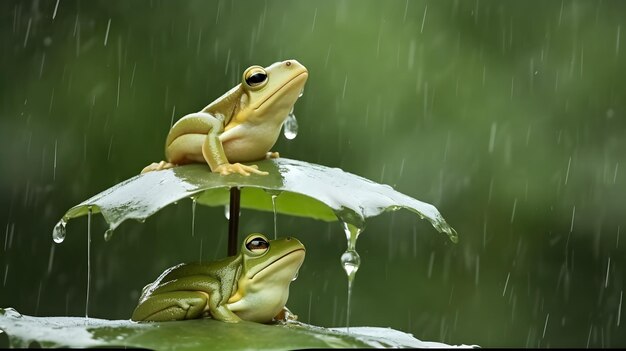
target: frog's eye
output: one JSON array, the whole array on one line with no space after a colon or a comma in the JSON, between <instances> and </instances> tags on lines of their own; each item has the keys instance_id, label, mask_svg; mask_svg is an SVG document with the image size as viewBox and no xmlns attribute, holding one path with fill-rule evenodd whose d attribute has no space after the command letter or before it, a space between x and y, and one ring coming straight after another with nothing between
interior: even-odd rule
<instances>
[{"instance_id":1,"label":"frog's eye","mask_svg":"<svg viewBox=\"0 0 626 351\"><path fill-rule=\"evenodd\" d=\"M245 71L243 76L245 84L250 88L257 89L263 86L267 83L268 79L267 73L262 67L258 66L252 66Z\"/></svg>"},{"instance_id":2,"label":"frog's eye","mask_svg":"<svg viewBox=\"0 0 626 351\"><path fill-rule=\"evenodd\" d=\"M254 253L262 253L268 250L269 246L269 242L264 239L263 237L258 236L256 237L252 237L245 245L247 249Z\"/></svg>"}]
</instances>

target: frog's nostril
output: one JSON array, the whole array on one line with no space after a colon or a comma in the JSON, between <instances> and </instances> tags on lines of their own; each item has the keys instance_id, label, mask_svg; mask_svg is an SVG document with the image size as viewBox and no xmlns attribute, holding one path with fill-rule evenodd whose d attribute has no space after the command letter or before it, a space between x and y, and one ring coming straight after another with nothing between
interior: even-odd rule
<instances>
[{"instance_id":1,"label":"frog's nostril","mask_svg":"<svg viewBox=\"0 0 626 351\"><path fill-rule=\"evenodd\" d=\"M285 65L286 63L286 66L290 66L292 64L291 61L286 61Z\"/></svg>"}]
</instances>

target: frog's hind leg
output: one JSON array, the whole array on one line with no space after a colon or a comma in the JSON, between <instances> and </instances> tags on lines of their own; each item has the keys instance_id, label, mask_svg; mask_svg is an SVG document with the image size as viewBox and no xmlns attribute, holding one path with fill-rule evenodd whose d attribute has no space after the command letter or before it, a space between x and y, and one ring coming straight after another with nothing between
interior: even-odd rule
<instances>
[{"instance_id":1,"label":"frog's hind leg","mask_svg":"<svg viewBox=\"0 0 626 351\"><path fill-rule=\"evenodd\" d=\"M208 310L208 301L209 297L206 293L198 291L175 291L154 295L139 304L133 313L131 319L135 321L161 321L182 320L199 318L203 316L204 312Z\"/></svg>"},{"instance_id":2,"label":"frog's hind leg","mask_svg":"<svg viewBox=\"0 0 626 351\"><path fill-rule=\"evenodd\" d=\"M159 170L172 168L176 166L176 164L164 161L160 161L159 163L153 163L145 167L141 172L141 174L146 173L152 171L157 171Z\"/></svg>"}]
</instances>

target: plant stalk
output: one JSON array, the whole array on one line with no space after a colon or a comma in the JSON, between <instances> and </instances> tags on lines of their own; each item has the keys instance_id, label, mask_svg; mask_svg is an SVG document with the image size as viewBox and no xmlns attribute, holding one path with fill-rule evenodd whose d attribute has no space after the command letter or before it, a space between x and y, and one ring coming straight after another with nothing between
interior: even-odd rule
<instances>
[{"instance_id":1,"label":"plant stalk","mask_svg":"<svg viewBox=\"0 0 626 351\"><path fill-rule=\"evenodd\" d=\"M229 218L229 230L227 255L232 256L236 255L237 251L238 233L238 229L240 206L240 192L239 188L235 187L231 187L230 190Z\"/></svg>"}]
</instances>

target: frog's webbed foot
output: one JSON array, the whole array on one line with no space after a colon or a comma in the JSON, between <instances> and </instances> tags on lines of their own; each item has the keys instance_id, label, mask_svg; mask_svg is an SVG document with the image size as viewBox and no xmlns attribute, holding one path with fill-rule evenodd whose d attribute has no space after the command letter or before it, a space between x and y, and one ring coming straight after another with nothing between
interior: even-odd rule
<instances>
[{"instance_id":1,"label":"frog's webbed foot","mask_svg":"<svg viewBox=\"0 0 626 351\"><path fill-rule=\"evenodd\" d=\"M259 175L268 175L269 173L264 171L260 171L257 165L252 165L250 166L239 163L229 164L231 163L226 163L218 166L216 168L213 172L219 173L222 175L228 175L232 173L238 173L245 176L249 176L252 172Z\"/></svg>"},{"instance_id":2,"label":"frog's webbed foot","mask_svg":"<svg viewBox=\"0 0 626 351\"><path fill-rule=\"evenodd\" d=\"M280 156L279 152L267 152L266 155L266 159L277 158L281 157Z\"/></svg>"},{"instance_id":3,"label":"frog's webbed foot","mask_svg":"<svg viewBox=\"0 0 626 351\"><path fill-rule=\"evenodd\" d=\"M285 306L284 306L282 310L273 318L274 321L285 322L293 321L297 321L298 317L298 316L294 314Z\"/></svg>"},{"instance_id":4,"label":"frog's webbed foot","mask_svg":"<svg viewBox=\"0 0 626 351\"><path fill-rule=\"evenodd\" d=\"M146 173L151 171L155 171L172 168L176 166L176 164L170 163L165 161L161 161L158 163L153 163L145 167L141 172L141 174Z\"/></svg>"}]
</instances>

